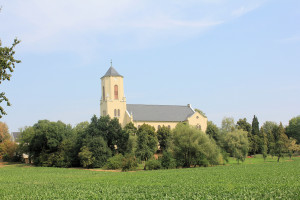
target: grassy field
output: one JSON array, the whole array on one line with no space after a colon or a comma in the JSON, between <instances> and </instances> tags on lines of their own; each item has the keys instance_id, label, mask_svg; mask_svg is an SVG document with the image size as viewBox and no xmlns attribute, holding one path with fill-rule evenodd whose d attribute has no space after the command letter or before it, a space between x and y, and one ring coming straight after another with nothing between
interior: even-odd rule
<instances>
[{"instance_id":1,"label":"grassy field","mask_svg":"<svg viewBox=\"0 0 300 200\"><path fill-rule=\"evenodd\" d=\"M265 163L262 158L249 158L242 164L238 165L234 160L230 160L230 165L204 168L197 168L153 171L126 172L107 172L93 171L78 169L69 169L34 167L30 167L21 164L0 166L0 199L300 199L300 158L286 159L278 163L273 159L269 158Z\"/></svg>"}]
</instances>

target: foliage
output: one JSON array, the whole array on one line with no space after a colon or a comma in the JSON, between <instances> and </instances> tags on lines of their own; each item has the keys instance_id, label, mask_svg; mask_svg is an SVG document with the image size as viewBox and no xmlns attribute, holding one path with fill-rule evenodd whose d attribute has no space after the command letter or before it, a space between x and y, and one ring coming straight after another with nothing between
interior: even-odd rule
<instances>
[{"instance_id":1,"label":"foliage","mask_svg":"<svg viewBox=\"0 0 300 200\"><path fill-rule=\"evenodd\" d=\"M15 153L17 149L17 145L16 143L9 140L4 140L4 141L0 143L0 159L3 159L3 161L13 161L13 159L15 155Z\"/></svg>"},{"instance_id":2,"label":"foliage","mask_svg":"<svg viewBox=\"0 0 300 200\"><path fill-rule=\"evenodd\" d=\"M10 140L11 136L10 136L8 127L6 123L2 122L0 122L0 143L5 141L6 140Z\"/></svg>"},{"instance_id":3,"label":"foliage","mask_svg":"<svg viewBox=\"0 0 300 200\"><path fill-rule=\"evenodd\" d=\"M288 137L292 137L292 138L296 139L298 145L299 143L300 145L300 116L298 116L293 118L289 121L289 125L286 128L286 133Z\"/></svg>"},{"instance_id":4,"label":"foliage","mask_svg":"<svg viewBox=\"0 0 300 200\"><path fill-rule=\"evenodd\" d=\"M211 121L208 121L207 125L206 134L207 134L217 142L217 144L219 143L220 139L220 132L219 128Z\"/></svg>"},{"instance_id":5,"label":"foliage","mask_svg":"<svg viewBox=\"0 0 300 200\"><path fill-rule=\"evenodd\" d=\"M225 148L229 154L230 153L234 158L236 158L238 162L241 161L243 162L245 159L247 155L248 151L248 143L247 132L239 129L237 130L235 130L232 132L227 133L224 139L225 141Z\"/></svg>"},{"instance_id":6,"label":"foliage","mask_svg":"<svg viewBox=\"0 0 300 200\"><path fill-rule=\"evenodd\" d=\"M124 129L129 135L136 135L137 131L137 129L131 121L130 123L126 124L126 127L125 125Z\"/></svg>"},{"instance_id":7,"label":"foliage","mask_svg":"<svg viewBox=\"0 0 300 200\"><path fill-rule=\"evenodd\" d=\"M19 45L20 41L18 39L14 39L14 41L11 47L2 47L2 43L0 39L0 84L7 79L9 82L12 75L10 74L14 71L15 65L16 63L20 63L21 61L14 58L15 51L14 50L14 49L18 43ZM7 107L8 106L10 106L10 103L4 92L0 92L0 105L3 101L6 102ZM6 115L6 113L1 105L0 106L0 117L1 119L3 115Z\"/></svg>"},{"instance_id":8,"label":"foliage","mask_svg":"<svg viewBox=\"0 0 300 200\"><path fill-rule=\"evenodd\" d=\"M149 170L157 170L162 168L161 163L159 160L153 159L151 159L147 161L145 167L146 165L146 169Z\"/></svg>"},{"instance_id":9,"label":"foliage","mask_svg":"<svg viewBox=\"0 0 300 200\"><path fill-rule=\"evenodd\" d=\"M87 137L84 142L84 146L88 147L89 151L92 152L92 156L95 158L91 166L95 168L103 167L105 164L108 158L110 158L112 155L110 148L108 148L106 141L100 136L96 136L92 137Z\"/></svg>"},{"instance_id":10,"label":"foliage","mask_svg":"<svg viewBox=\"0 0 300 200\"><path fill-rule=\"evenodd\" d=\"M170 128L166 127L167 126L163 126L157 130L157 136L160 147L161 150L163 151L169 148L171 140L171 132Z\"/></svg>"},{"instance_id":11,"label":"foliage","mask_svg":"<svg viewBox=\"0 0 300 200\"><path fill-rule=\"evenodd\" d=\"M142 160L143 161L147 161L148 159L152 157L152 155L156 152L157 148L158 142L155 130L155 128L149 125L145 124L143 124L139 129L137 133L137 143L136 156Z\"/></svg>"},{"instance_id":12,"label":"foliage","mask_svg":"<svg viewBox=\"0 0 300 200\"><path fill-rule=\"evenodd\" d=\"M161 158L161 164L162 168L167 169L172 169L176 167L176 161L173 157L171 152L169 151L165 151L164 150L163 155Z\"/></svg>"},{"instance_id":13,"label":"foliage","mask_svg":"<svg viewBox=\"0 0 300 200\"><path fill-rule=\"evenodd\" d=\"M221 133L222 132L224 134L235 130L235 126L234 119L231 117L224 117L222 121Z\"/></svg>"},{"instance_id":14,"label":"foliage","mask_svg":"<svg viewBox=\"0 0 300 200\"><path fill-rule=\"evenodd\" d=\"M280 125L274 130L275 142L275 154L278 158L278 163L281 157L284 157L284 153L287 153L288 151L288 147L289 143L288 138L283 127L282 123L280 123Z\"/></svg>"},{"instance_id":15,"label":"foliage","mask_svg":"<svg viewBox=\"0 0 300 200\"><path fill-rule=\"evenodd\" d=\"M275 151L275 144L274 131L278 126L278 124L274 122L268 121L267 121L263 124L262 129L265 134L266 134L267 140L267 144L268 154L274 155Z\"/></svg>"},{"instance_id":16,"label":"foliage","mask_svg":"<svg viewBox=\"0 0 300 200\"><path fill-rule=\"evenodd\" d=\"M239 129L246 131L247 133L251 133L252 127L250 123L248 123L246 118L242 119L239 119L237 122L236 128Z\"/></svg>"},{"instance_id":17,"label":"foliage","mask_svg":"<svg viewBox=\"0 0 300 200\"><path fill-rule=\"evenodd\" d=\"M296 139L290 138L289 138L288 153L289 151L290 160L293 154L294 153L298 151L299 153L300 149L300 145L295 143L297 142Z\"/></svg>"},{"instance_id":18,"label":"foliage","mask_svg":"<svg viewBox=\"0 0 300 200\"><path fill-rule=\"evenodd\" d=\"M188 167L192 165L202 165L204 159L208 160L209 165L213 165L222 164L223 161L219 149L215 143L215 141L209 138L209 136L204 133L200 130L196 129L185 124L179 123L173 131L173 145L174 157L177 163L177 166Z\"/></svg>"},{"instance_id":19,"label":"foliage","mask_svg":"<svg viewBox=\"0 0 300 200\"><path fill-rule=\"evenodd\" d=\"M118 154L108 159L105 165L106 170L107 169L110 169L115 170L113 169L118 169L122 168L122 165L124 157L122 154Z\"/></svg>"},{"instance_id":20,"label":"foliage","mask_svg":"<svg viewBox=\"0 0 300 200\"><path fill-rule=\"evenodd\" d=\"M126 154L123 160L122 165L122 171L132 171L136 169L138 165L136 157L132 154Z\"/></svg>"},{"instance_id":21,"label":"foliage","mask_svg":"<svg viewBox=\"0 0 300 200\"><path fill-rule=\"evenodd\" d=\"M93 156L93 154L90 150L89 152L89 148L85 146L84 145L81 149L81 150L78 155L80 160L81 165L85 168L89 168L92 167L93 164L95 159Z\"/></svg>"}]
</instances>

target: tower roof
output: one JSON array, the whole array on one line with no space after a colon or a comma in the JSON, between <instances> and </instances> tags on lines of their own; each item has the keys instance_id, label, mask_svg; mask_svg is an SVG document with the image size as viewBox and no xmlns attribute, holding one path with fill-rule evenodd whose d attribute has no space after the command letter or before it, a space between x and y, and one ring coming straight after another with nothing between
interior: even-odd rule
<instances>
[{"instance_id":1,"label":"tower roof","mask_svg":"<svg viewBox=\"0 0 300 200\"><path fill-rule=\"evenodd\" d=\"M105 77L115 76L120 77L124 77L121 75L111 66L106 73L102 78Z\"/></svg>"}]
</instances>

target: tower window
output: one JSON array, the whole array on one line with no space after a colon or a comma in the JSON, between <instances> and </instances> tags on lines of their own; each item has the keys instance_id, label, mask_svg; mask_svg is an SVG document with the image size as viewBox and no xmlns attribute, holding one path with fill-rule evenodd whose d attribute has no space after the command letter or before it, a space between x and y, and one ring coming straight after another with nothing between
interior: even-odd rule
<instances>
[{"instance_id":1,"label":"tower window","mask_svg":"<svg viewBox=\"0 0 300 200\"><path fill-rule=\"evenodd\" d=\"M168 128L171 129L171 127L172 126L168 125Z\"/></svg>"},{"instance_id":2,"label":"tower window","mask_svg":"<svg viewBox=\"0 0 300 200\"><path fill-rule=\"evenodd\" d=\"M114 88L114 98L115 100L119 99L118 96L118 85L115 85Z\"/></svg>"},{"instance_id":3,"label":"tower window","mask_svg":"<svg viewBox=\"0 0 300 200\"><path fill-rule=\"evenodd\" d=\"M118 109L118 117L120 117L120 109Z\"/></svg>"},{"instance_id":4,"label":"tower window","mask_svg":"<svg viewBox=\"0 0 300 200\"><path fill-rule=\"evenodd\" d=\"M158 129L162 128L160 127L162 126L158 125Z\"/></svg>"},{"instance_id":5,"label":"tower window","mask_svg":"<svg viewBox=\"0 0 300 200\"><path fill-rule=\"evenodd\" d=\"M114 109L114 117L117 117L117 111L118 110Z\"/></svg>"},{"instance_id":6,"label":"tower window","mask_svg":"<svg viewBox=\"0 0 300 200\"><path fill-rule=\"evenodd\" d=\"M103 88L102 93L103 91L102 97L104 101L105 99L105 89L103 85Z\"/></svg>"}]
</instances>

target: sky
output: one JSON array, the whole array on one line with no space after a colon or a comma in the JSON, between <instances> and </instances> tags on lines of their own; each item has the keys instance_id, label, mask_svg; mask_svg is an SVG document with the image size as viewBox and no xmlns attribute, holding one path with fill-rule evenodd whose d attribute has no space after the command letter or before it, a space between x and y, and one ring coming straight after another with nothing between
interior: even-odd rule
<instances>
[{"instance_id":1,"label":"sky","mask_svg":"<svg viewBox=\"0 0 300 200\"><path fill-rule=\"evenodd\" d=\"M193 108L201 109L211 121L220 126L223 117L232 117L236 120L246 117L249 123L256 114L261 125L266 121L282 122L285 126L292 117L300 116L300 0L283 1L279 0L169 0L162 1L152 0L116 0L112 1L92 0L0 0L1 9L0 16L0 38L4 46L10 46L16 36L21 42L16 49L15 58L20 59L21 63L17 65L10 81L1 82L0 90L5 92L12 105L8 108L2 103L8 115L3 116L0 120L8 124L10 132L17 131L21 128L34 125L38 120L47 119L51 121L59 120L74 126L83 121L89 121L94 114L100 115L101 84L100 79L109 68L111 58L113 67L124 77L124 84L127 103L134 104L184 105L191 104Z\"/></svg>"}]
</instances>

